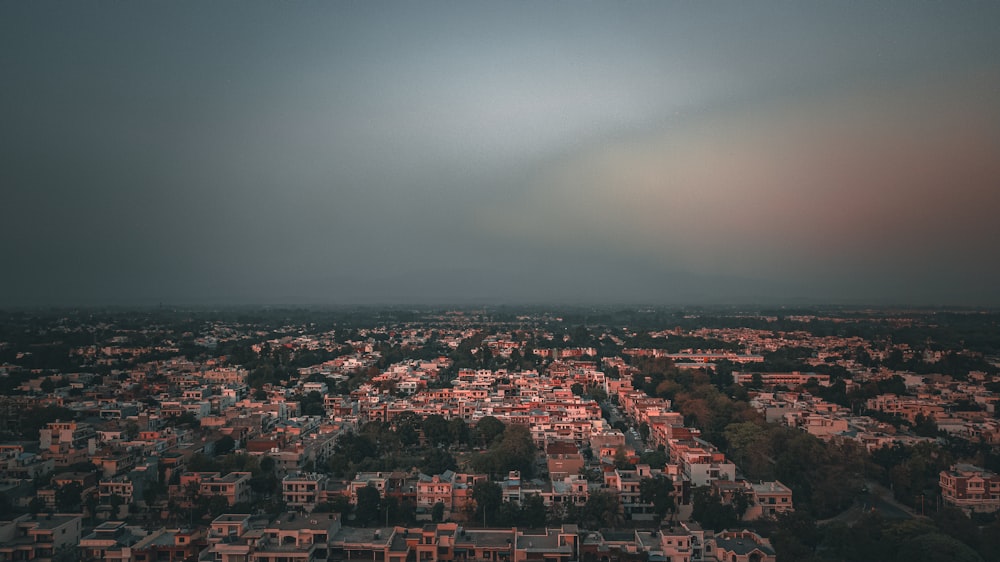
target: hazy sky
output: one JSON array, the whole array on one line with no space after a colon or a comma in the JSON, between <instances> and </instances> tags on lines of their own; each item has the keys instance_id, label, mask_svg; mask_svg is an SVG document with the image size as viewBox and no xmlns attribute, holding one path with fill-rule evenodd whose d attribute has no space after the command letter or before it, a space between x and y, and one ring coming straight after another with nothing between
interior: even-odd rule
<instances>
[{"instance_id":1,"label":"hazy sky","mask_svg":"<svg viewBox=\"0 0 1000 562\"><path fill-rule=\"evenodd\" d=\"M1000 305L1000 2L526 2L108 2L0 2L0 304L199 303L541 303L838 302Z\"/></svg>"}]
</instances>

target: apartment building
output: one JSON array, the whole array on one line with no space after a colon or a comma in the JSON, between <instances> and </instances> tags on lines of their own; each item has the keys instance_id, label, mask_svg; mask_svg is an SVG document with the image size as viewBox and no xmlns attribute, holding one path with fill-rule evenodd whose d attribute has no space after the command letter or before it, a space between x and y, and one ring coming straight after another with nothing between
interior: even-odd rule
<instances>
[{"instance_id":1,"label":"apartment building","mask_svg":"<svg viewBox=\"0 0 1000 562\"><path fill-rule=\"evenodd\" d=\"M715 534L705 540L705 559L720 562L776 562L776 553L768 540L753 532L744 530L745 531L726 531Z\"/></svg>"},{"instance_id":2,"label":"apartment building","mask_svg":"<svg viewBox=\"0 0 1000 562\"><path fill-rule=\"evenodd\" d=\"M291 472L282 479L282 496L285 503L291 508L302 509L306 511L312 511L321 500L328 479L326 475L315 473Z\"/></svg>"},{"instance_id":3,"label":"apartment building","mask_svg":"<svg viewBox=\"0 0 1000 562\"><path fill-rule=\"evenodd\" d=\"M78 515L35 515L25 514L10 520L0 521L0 560L12 560L28 562L50 560L58 551L75 546L79 543L83 519Z\"/></svg>"},{"instance_id":4,"label":"apartment building","mask_svg":"<svg viewBox=\"0 0 1000 562\"><path fill-rule=\"evenodd\" d=\"M131 547L132 557L132 562L185 562L191 560L195 560L206 545L204 531L193 531L181 529L159 529L149 534Z\"/></svg>"},{"instance_id":5,"label":"apartment building","mask_svg":"<svg viewBox=\"0 0 1000 562\"><path fill-rule=\"evenodd\" d=\"M49 422L46 427L39 431L40 448L44 450L55 449L59 444L64 444L74 449L86 448L90 439L96 438L96 432L92 426L86 423L70 422L57 422Z\"/></svg>"},{"instance_id":6,"label":"apartment building","mask_svg":"<svg viewBox=\"0 0 1000 562\"><path fill-rule=\"evenodd\" d=\"M181 475L179 485L171 487L171 494L179 500L191 500L192 493L200 497L224 497L230 506L251 500L250 472L232 472L222 477L219 472L188 472Z\"/></svg>"},{"instance_id":7,"label":"apartment building","mask_svg":"<svg viewBox=\"0 0 1000 562\"><path fill-rule=\"evenodd\" d=\"M1000 476L983 468L968 464L959 463L940 473L939 483L943 501L948 504L970 512L994 512L1000 510Z\"/></svg>"},{"instance_id":8,"label":"apartment building","mask_svg":"<svg viewBox=\"0 0 1000 562\"><path fill-rule=\"evenodd\" d=\"M794 511L792 492L790 488L779 481L749 483L753 503L744 515L744 520L753 520L763 518L771 518L783 513Z\"/></svg>"}]
</instances>

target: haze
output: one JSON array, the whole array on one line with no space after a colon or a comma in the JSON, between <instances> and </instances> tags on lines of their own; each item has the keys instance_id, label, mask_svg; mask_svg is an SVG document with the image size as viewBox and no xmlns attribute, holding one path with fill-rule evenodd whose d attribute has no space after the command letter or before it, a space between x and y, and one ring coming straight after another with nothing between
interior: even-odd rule
<instances>
[{"instance_id":1,"label":"haze","mask_svg":"<svg viewBox=\"0 0 1000 562\"><path fill-rule=\"evenodd\" d=\"M78 3L6 2L0 5L0 186L2 206L0 305L196 303L665 303L833 302L1000 305L1000 219L1000 3L850 2L634 2L234 2Z\"/></svg>"}]
</instances>

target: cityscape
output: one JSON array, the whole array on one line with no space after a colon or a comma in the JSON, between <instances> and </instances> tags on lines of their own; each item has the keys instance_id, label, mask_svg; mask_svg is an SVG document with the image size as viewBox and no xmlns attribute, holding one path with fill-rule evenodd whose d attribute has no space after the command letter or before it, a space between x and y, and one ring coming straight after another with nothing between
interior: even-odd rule
<instances>
[{"instance_id":1,"label":"cityscape","mask_svg":"<svg viewBox=\"0 0 1000 562\"><path fill-rule=\"evenodd\" d=\"M0 553L8 560L190 560L231 562L299 560L563 561L890 560L897 554L992 560L1000 553L1000 409L1000 313L976 310L839 308L482 308L264 308L192 309L151 308L6 311L0 324L0 446L4 521L0 523Z\"/></svg>"},{"instance_id":2,"label":"cityscape","mask_svg":"<svg viewBox=\"0 0 1000 562\"><path fill-rule=\"evenodd\" d=\"M1000 89L1000 2L619 1L283 0L112 2L0 1L0 562L1000 562Z\"/></svg>"}]
</instances>

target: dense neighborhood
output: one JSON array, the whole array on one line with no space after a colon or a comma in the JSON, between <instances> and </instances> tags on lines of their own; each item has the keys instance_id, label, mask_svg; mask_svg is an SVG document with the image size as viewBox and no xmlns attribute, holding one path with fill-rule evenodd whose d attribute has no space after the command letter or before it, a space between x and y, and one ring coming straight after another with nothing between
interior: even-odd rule
<instances>
[{"instance_id":1,"label":"dense neighborhood","mask_svg":"<svg viewBox=\"0 0 1000 562\"><path fill-rule=\"evenodd\" d=\"M140 310L15 310L0 313L0 562L68 560L262 562L370 560L374 562L710 562L794 560L987 560L1000 558L1000 375L1000 314L968 310L812 309L396 309L160 309Z\"/></svg>"}]
</instances>

